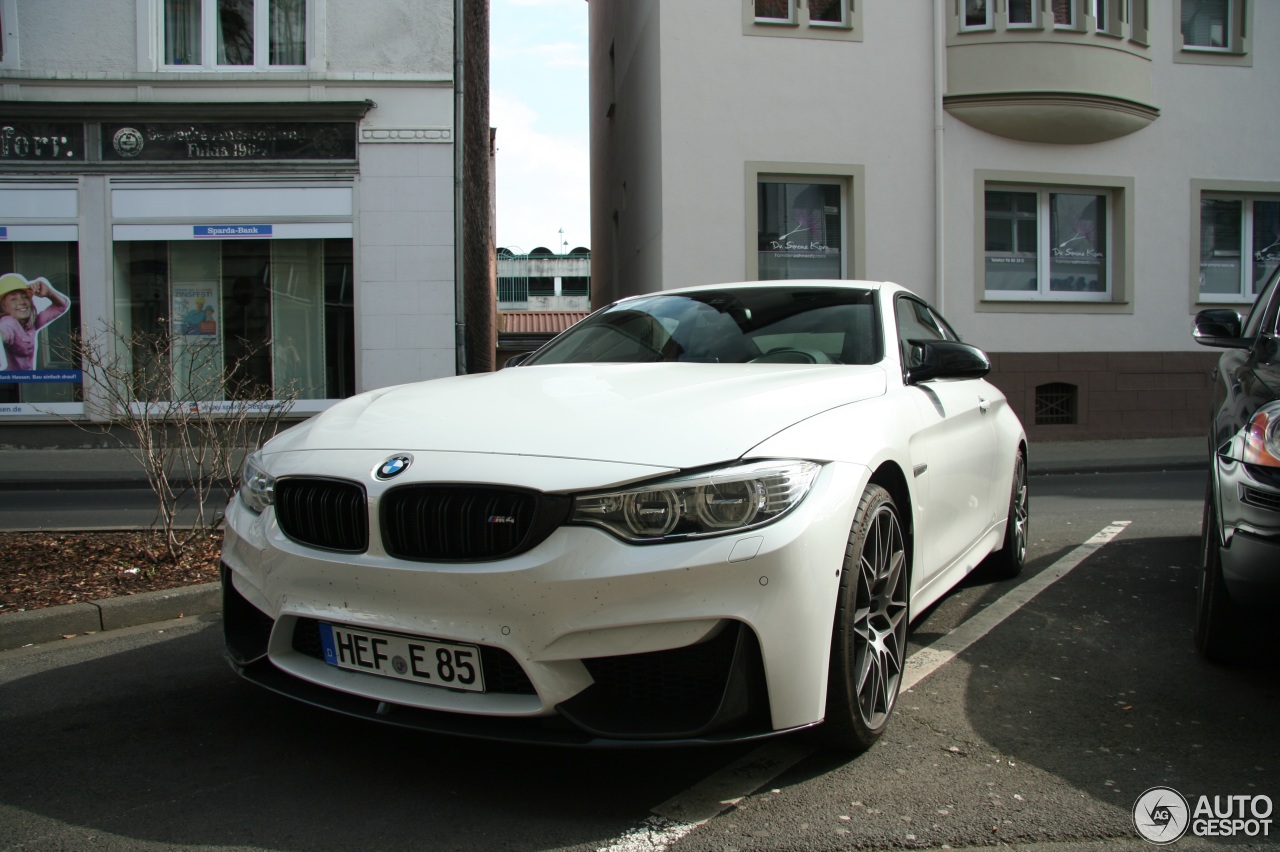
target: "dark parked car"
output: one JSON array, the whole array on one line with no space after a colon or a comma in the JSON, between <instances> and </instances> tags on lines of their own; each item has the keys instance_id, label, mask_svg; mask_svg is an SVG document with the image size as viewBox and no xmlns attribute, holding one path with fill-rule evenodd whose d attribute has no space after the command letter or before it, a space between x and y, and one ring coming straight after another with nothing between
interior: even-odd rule
<instances>
[{"instance_id":1,"label":"dark parked car","mask_svg":"<svg viewBox=\"0 0 1280 852\"><path fill-rule=\"evenodd\" d=\"M1214 372L1214 392L1209 437L1212 466L1206 495L1202 536L1202 569L1196 630L1196 646L1206 658L1222 663L1235 657L1249 610L1280 610L1280 339L1277 316L1280 311L1280 273L1277 269L1258 297L1246 320L1236 310L1205 310L1196 315L1193 336L1200 344L1227 349Z\"/></svg>"}]
</instances>

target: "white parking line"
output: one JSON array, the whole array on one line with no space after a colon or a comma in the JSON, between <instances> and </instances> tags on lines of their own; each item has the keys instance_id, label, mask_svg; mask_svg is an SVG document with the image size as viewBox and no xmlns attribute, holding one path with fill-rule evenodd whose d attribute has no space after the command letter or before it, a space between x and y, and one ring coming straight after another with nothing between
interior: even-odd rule
<instances>
[{"instance_id":1,"label":"white parking line","mask_svg":"<svg viewBox=\"0 0 1280 852\"><path fill-rule=\"evenodd\" d=\"M812 753L814 749L784 740L769 742L652 810L652 814L638 826L606 845L597 848L597 852L662 852L698 827L751 794ZM908 690L965 650L1123 531L1131 521L1115 521L1036 576L1020 584L977 615L969 619L929 646L918 651L906 661L901 691Z\"/></svg>"},{"instance_id":2,"label":"white parking line","mask_svg":"<svg viewBox=\"0 0 1280 852\"><path fill-rule=\"evenodd\" d=\"M928 647L920 649L906 661L901 690L907 691L977 641L1051 585L1066 575L1084 560L1125 530L1132 521L1114 521L1091 538L1060 559L1048 568L1011 590L981 612L965 621Z\"/></svg>"}]
</instances>

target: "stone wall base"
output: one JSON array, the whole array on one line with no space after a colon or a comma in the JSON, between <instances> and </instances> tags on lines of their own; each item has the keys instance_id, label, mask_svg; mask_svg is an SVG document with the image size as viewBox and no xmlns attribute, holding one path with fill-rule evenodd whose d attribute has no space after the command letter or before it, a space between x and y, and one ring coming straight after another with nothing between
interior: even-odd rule
<instances>
[{"instance_id":1,"label":"stone wall base","mask_svg":"<svg viewBox=\"0 0 1280 852\"><path fill-rule=\"evenodd\" d=\"M988 379L1005 393L1033 441L1184 437L1205 435L1209 420L1212 388L1210 376L1221 353L1207 350L1195 352L991 353L993 368Z\"/></svg>"}]
</instances>

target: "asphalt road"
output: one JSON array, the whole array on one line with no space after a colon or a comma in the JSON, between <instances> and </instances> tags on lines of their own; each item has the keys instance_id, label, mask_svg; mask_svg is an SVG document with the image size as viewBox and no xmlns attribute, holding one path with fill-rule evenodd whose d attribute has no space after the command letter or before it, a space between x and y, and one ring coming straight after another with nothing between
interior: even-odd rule
<instances>
[{"instance_id":1,"label":"asphalt road","mask_svg":"<svg viewBox=\"0 0 1280 852\"><path fill-rule=\"evenodd\" d=\"M566 751L430 737L362 723L289 702L238 681L222 661L216 616L0 654L0 849L545 850L651 850L961 848L1006 843L1055 849L1151 849L1132 828L1131 807L1145 789L1164 784L1189 797L1264 794L1280 800L1280 743L1272 723L1280 703L1276 639L1260 637L1248 661L1228 670L1205 665L1191 650L1196 551L1204 473L1033 477L1032 561L1022 579L1000 583L976 575L915 623L912 661L926 660L969 631L975 640L903 694L889 732L871 751L855 759L823 753L803 734L753 746L601 752ZM1063 574L1081 544L1108 527L1114 535ZM1187 837L1173 849L1217 848L1222 842ZM1039 586L1044 589L1016 607L1009 601ZM1008 615L985 632L973 630L999 613Z\"/></svg>"}]
</instances>

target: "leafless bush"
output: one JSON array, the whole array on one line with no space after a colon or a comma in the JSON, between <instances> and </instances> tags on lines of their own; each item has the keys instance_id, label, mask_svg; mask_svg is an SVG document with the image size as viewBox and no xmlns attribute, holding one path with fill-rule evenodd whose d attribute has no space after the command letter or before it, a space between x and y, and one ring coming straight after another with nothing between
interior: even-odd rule
<instances>
[{"instance_id":1,"label":"leafless bush","mask_svg":"<svg viewBox=\"0 0 1280 852\"><path fill-rule=\"evenodd\" d=\"M301 391L294 387L280 399L269 386L249 380L244 365L268 346L237 339L233 348L214 337L177 337L165 332L126 332L110 322L99 333L72 337L69 355L83 369L88 420L71 420L79 428L108 435L128 451L138 463L159 503L155 527L163 539L161 558L177 563L191 542L222 524L222 515L211 513L205 505L220 493L229 499L237 487L243 457L276 432ZM180 510L195 520L188 524L178 522Z\"/></svg>"}]
</instances>

